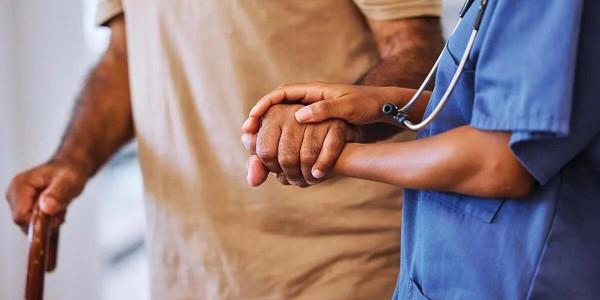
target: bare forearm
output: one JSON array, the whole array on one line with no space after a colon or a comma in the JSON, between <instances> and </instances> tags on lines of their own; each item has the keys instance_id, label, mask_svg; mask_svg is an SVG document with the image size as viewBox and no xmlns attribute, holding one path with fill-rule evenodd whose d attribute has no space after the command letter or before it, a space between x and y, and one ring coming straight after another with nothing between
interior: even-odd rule
<instances>
[{"instance_id":1,"label":"bare forearm","mask_svg":"<svg viewBox=\"0 0 600 300\"><path fill-rule=\"evenodd\" d=\"M359 83L364 85L375 86L394 86L410 88L418 88L437 58L443 46L443 37L439 17L422 17L389 21L369 21L381 58L380 62L365 75Z\"/></svg>"},{"instance_id":2,"label":"bare forearm","mask_svg":"<svg viewBox=\"0 0 600 300\"><path fill-rule=\"evenodd\" d=\"M463 126L439 135L424 139L402 143L374 144L348 144L340 156L333 170L340 175L388 183L404 187L416 189L444 191L483 197L517 197L527 194L532 187L533 179L513 155L509 148L510 133L482 131L467 126Z\"/></svg>"},{"instance_id":3,"label":"bare forearm","mask_svg":"<svg viewBox=\"0 0 600 300\"><path fill-rule=\"evenodd\" d=\"M381 58L380 62L359 80L358 84L373 86L395 86L417 89L437 58L439 52L443 47L443 39L439 17L422 17L417 18L378 22L379 21L368 21L373 32ZM365 142L377 141L389 138L400 131L399 127L383 123L376 123L361 126L361 130L364 134ZM424 111L424 106L415 108L413 115L421 115L416 118L423 117L420 111Z\"/></svg>"},{"instance_id":4,"label":"bare forearm","mask_svg":"<svg viewBox=\"0 0 600 300\"><path fill-rule=\"evenodd\" d=\"M60 146L52 159L76 164L84 170L90 176L106 162L110 156L133 137L133 126L129 90L126 49L123 23L118 26L111 26L112 30L111 44L105 54L89 75L81 92L70 121ZM115 22L124 22L122 19Z\"/></svg>"}]
</instances>

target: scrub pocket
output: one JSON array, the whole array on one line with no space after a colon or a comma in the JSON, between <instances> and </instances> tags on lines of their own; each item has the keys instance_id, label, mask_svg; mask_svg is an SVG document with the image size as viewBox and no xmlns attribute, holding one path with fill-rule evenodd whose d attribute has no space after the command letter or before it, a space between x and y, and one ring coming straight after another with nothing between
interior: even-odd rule
<instances>
[{"instance_id":1,"label":"scrub pocket","mask_svg":"<svg viewBox=\"0 0 600 300\"><path fill-rule=\"evenodd\" d=\"M460 194L442 192L426 191L422 191L427 194L428 194L445 205L450 206L458 212L463 213L483 222L491 223L494 217L500 209L505 199L503 198L485 198L468 196Z\"/></svg>"},{"instance_id":2,"label":"scrub pocket","mask_svg":"<svg viewBox=\"0 0 600 300\"><path fill-rule=\"evenodd\" d=\"M413 300L431 300L431 299L425 296L422 292L419 286L411 279L409 282L409 286L406 292L407 293L406 298L406 299Z\"/></svg>"}]
</instances>

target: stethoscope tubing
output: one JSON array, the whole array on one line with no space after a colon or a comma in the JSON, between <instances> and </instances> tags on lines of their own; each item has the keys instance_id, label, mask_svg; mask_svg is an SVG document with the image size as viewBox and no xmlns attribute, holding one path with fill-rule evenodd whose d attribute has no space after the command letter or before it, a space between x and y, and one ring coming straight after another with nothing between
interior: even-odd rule
<instances>
[{"instance_id":1,"label":"stethoscope tubing","mask_svg":"<svg viewBox=\"0 0 600 300\"><path fill-rule=\"evenodd\" d=\"M413 131L417 131L429 125L438 116L450 97L456 86L464 70L472 50L476 38L478 33L480 24L487 5L487 0L482 0L477 18L467 44L457 68L447 88L439 102L430 114L423 120L416 124L412 124L409 119L408 111L419 99L433 78L438 68L444 52L440 54L435 63L422 84L405 106L399 109L390 103L386 104L382 109L384 114L393 116L396 123L401 126ZM459 19L450 36L452 36L461 23L466 12L475 0L467 0L464 5L459 15ZM444 46L444 51L448 46L448 41Z\"/></svg>"}]
</instances>

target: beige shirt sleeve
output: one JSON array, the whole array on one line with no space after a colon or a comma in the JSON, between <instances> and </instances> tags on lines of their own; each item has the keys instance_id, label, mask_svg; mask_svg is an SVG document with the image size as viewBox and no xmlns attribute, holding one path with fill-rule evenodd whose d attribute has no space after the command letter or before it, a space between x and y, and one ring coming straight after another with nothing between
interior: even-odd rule
<instances>
[{"instance_id":1,"label":"beige shirt sleeve","mask_svg":"<svg viewBox=\"0 0 600 300\"><path fill-rule=\"evenodd\" d=\"M425 16L441 16L441 0L353 0L367 18L380 21Z\"/></svg>"},{"instance_id":2,"label":"beige shirt sleeve","mask_svg":"<svg viewBox=\"0 0 600 300\"><path fill-rule=\"evenodd\" d=\"M105 25L107 21L108 21L119 14L123 12L123 9L121 0L97 0L97 10L95 18L96 25Z\"/></svg>"}]
</instances>

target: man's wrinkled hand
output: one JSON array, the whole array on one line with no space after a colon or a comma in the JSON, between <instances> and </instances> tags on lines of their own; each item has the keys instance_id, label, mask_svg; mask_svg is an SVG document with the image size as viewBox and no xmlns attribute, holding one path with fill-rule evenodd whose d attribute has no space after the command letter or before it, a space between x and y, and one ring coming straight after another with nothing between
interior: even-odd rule
<instances>
[{"instance_id":1,"label":"man's wrinkled hand","mask_svg":"<svg viewBox=\"0 0 600 300\"><path fill-rule=\"evenodd\" d=\"M41 211L53 217L53 226L57 226L64 221L64 217L68 204L77 196L81 193L87 180L86 174L75 165L61 162L50 162L19 174L14 177L6 193L6 197L11 209L13 221L18 225L26 232L28 226L31 218L35 202L39 200L39 206Z\"/></svg>"},{"instance_id":2,"label":"man's wrinkled hand","mask_svg":"<svg viewBox=\"0 0 600 300\"><path fill-rule=\"evenodd\" d=\"M242 136L242 141L251 154L247 166L248 183L253 186L258 186L264 182L269 172L275 173L278 180L284 184L290 184L303 187L316 184L326 178L335 163L345 144L357 140L357 133L355 127L339 119L333 119L313 124L300 124L293 115L304 105L289 105L281 104L270 107L264 116L257 134L247 133Z\"/></svg>"}]
</instances>

